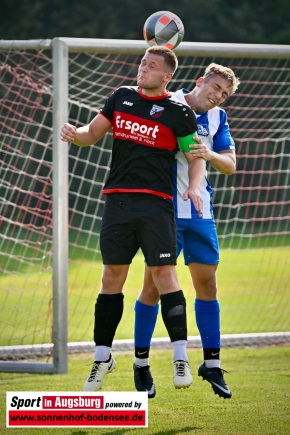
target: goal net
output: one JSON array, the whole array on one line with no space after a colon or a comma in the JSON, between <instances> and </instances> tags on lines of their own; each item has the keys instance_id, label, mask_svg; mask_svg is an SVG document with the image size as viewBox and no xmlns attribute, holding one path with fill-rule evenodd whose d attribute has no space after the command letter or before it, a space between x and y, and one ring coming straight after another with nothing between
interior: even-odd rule
<instances>
[{"instance_id":1,"label":"goal net","mask_svg":"<svg viewBox=\"0 0 290 435\"><path fill-rule=\"evenodd\" d=\"M71 351L92 349L94 303L99 291L102 268L99 246L99 233L104 201L101 191L110 164L112 137L109 133L95 146L83 148L59 142L59 126L64 119L78 126L88 123L98 112L110 92L122 85L135 85L138 65L147 45L142 41L94 40L66 38L58 38L52 41L0 41L0 121L1 143L0 220L0 370L13 370L6 363L11 360L25 361L31 357L40 356L50 361L54 351L64 348L67 340ZM179 67L169 87L173 91L182 88L193 89L196 78L201 77L208 63L215 62L231 67L242 82L239 89L223 106L227 111L231 131L236 144L237 170L233 176L221 175L208 165L209 177L214 191L214 208L221 251L221 263L218 270L218 280L223 346L273 344L290 342L290 261L289 257L290 235L290 137L289 130L290 108L290 46L265 46L230 44L201 44L184 42L176 50L179 60ZM132 346L135 300L141 288L144 262L140 252L133 261L125 287L125 312L117 331L115 345L121 349ZM189 345L200 346L193 312L194 292L189 273L180 257L178 265L179 280L187 298ZM168 345L167 333L159 316L152 345ZM58 371L53 363L47 371Z\"/></svg>"}]
</instances>

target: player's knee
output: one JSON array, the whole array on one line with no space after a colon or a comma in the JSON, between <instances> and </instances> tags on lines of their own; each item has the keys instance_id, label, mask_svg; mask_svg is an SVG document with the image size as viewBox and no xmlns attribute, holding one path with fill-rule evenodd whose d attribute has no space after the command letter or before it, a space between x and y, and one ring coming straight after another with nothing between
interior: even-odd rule
<instances>
[{"instance_id":1,"label":"player's knee","mask_svg":"<svg viewBox=\"0 0 290 435\"><path fill-rule=\"evenodd\" d=\"M107 264L104 268L102 278L102 293L117 293L121 292L127 275L127 271L123 269L123 268L119 266L111 265L107 266Z\"/></svg>"},{"instance_id":2,"label":"player's knee","mask_svg":"<svg viewBox=\"0 0 290 435\"><path fill-rule=\"evenodd\" d=\"M154 282L160 294L179 290L180 288L177 277L175 266L167 265L165 266L156 266L152 267L152 274Z\"/></svg>"},{"instance_id":3,"label":"player's knee","mask_svg":"<svg viewBox=\"0 0 290 435\"><path fill-rule=\"evenodd\" d=\"M213 286L207 285L198 285L200 286L195 286L197 300L198 299L206 301L213 301L217 299L218 295L218 290L216 286L214 284Z\"/></svg>"},{"instance_id":4,"label":"player's knee","mask_svg":"<svg viewBox=\"0 0 290 435\"><path fill-rule=\"evenodd\" d=\"M157 304L159 301L159 292L153 282L150 286L144 286L142 290L139 295L138 300L144 304L153 306Z\"/></svg>"}]
</instances>

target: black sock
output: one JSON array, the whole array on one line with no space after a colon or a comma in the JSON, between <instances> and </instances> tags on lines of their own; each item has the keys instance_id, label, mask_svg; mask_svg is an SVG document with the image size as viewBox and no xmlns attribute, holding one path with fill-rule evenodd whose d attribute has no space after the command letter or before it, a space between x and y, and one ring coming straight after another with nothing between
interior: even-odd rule
<instances>
[{"instance_id":1,"label":"black sock","mask_svg":"<svg viewBox=\"0 0 290 435\"><path fill-rule=\"evenodd\" d=\"M171 342L182 340L187 340L187 329L186 306L186 301L183 294L182 290L180 290L175 292L163 295L160 296L161 304L161 311L163 320L170 338Z\"/></svg>"},{"instance_id":2,"label":"black sock","mask_svg":"<svg viewBox=\"0 0 290 435\"><path fill-rule=\"evenodd\" d=\"M121 293L112 295L104 294L99 294L95 306L95 313L94 336L94 340L96 345L101 345L111 347L117 327L122 317L123 311L123 303L124 295Z\"/></svg>"},{"instance_id":3,"label":"black sock","mask_svg":"<svg viewBox=\"0 0 290 435\"><path fill-rule=\"evenodd\" d=\"M135 346L135 357L138 358L142 359L149 358L150 347L141 347Z\"/></svg>"},{"instance_id":4,"label":"black sock","mask_svg":"<svg viewBox=\"0 0 290 435\"><path fill-rule=\"evenodd\" d=\"M216 359L219 360L220 358L220 348L205 348L207 349L203 349L204 359L205 360L212 360Z\"/></svg>"}]
</instances>

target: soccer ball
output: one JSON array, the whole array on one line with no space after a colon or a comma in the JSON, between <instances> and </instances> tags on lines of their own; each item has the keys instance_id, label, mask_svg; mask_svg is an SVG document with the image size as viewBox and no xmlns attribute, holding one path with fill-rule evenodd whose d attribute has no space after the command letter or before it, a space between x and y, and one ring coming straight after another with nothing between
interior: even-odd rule
<instances>
[{"instance_id":1,"label":"soccer ball","mask_svg":"<svg viewBox=\"0 0 290 435\"><path fill-rule=\"evenodd\" d=\"M165 46L171 49L176 48L180 44L183 39L184 35L184 27L182 22L180 18L175 14L171 12L167 11L160 11L155 13L148 17L144 25L143 30L143 36L148 45L152 46L156 45Z\"/></svg>"}]
</instances>

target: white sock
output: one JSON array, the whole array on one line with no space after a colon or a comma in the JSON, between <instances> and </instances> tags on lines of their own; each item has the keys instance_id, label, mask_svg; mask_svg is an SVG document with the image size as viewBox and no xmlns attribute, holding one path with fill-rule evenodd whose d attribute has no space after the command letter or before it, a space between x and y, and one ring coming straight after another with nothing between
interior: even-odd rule
<instances>
[{"instance_id":1,"label":"white sock","mask_svg":"<svg viewBox=\"0 0 290 435\"><path fill-rule=\"evenodd\" d=\"M208 368L212 368L216 367L220 368L221 362L222 361L215 359L211 359L213 360L205 360L204 363L205 361L205 366Z\"/></svg>"},{"instance_id":2,"label":"white sock","mask_svg":"<svg viewBox=\"0 0 290 435\"><path fill-rule=\"evenodd\" d=\"M106 346L96 346L95 351L94 357L94 361L102 361L100 362L108 361L110 357L111 352L111 348Z\"/></svg>"},{"instance_id":3,"label":"white sock","mask_svg":"<svg viewBox=\"0 0 290 435\"><path fill-rule=\"evenodd\" d=\"M135 357L134 362L135 365L141 367L148 366L149 364L149 358L145 358L143 359Z\"/></svg>"},{"instance_id":4,"label":"white sock","mask_svg":"<svg viewBox=\"0 0 290 435\"><path fill-rule=\"evenodd\" d=\"M179 360L183 361L188 362L187 349L186 350L187 344L187 340L180 340L172 343L173 349L173 362Z\"/></svg>"}]
</instances>

